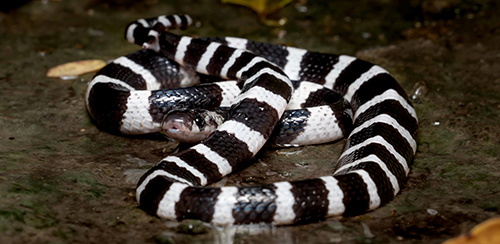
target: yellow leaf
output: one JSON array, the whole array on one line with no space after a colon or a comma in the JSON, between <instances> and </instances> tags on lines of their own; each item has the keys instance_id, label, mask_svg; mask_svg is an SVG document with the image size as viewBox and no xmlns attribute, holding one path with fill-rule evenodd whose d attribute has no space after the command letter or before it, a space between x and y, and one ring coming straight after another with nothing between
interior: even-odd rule
<instances>
[{"instance_id":1,"label":"yellow leaf","mask_svg":"<svg viewBox=\"0 0 500 244\"><path fill-rule=\"evenodd\" d=\"M287 22L286 18L282 18L279 20L273 20L267 19L267 16L277 11L294 0L221 0L222 3L227 3L239 5L244 6L250 8L256 12L259 16L261 21L265 24L271 26L282 26Z\"/></svg>"},{"instance_id":2,"label":"yellow leaf","mask_svg":"<svg viewBox=\"0 0 500 244\"><path fill-rule=\"evenodd\" d=\"M442 244L491 244L500 243L500 218L492 218L476 226L468 233L446 241Z\"/></svg>"},{"instance_id":3,"label":"yellow leaf","mask_svg":"<svg viewBox=\"0 0 500 244\"><path fill-rule=\"evenodd\" d=\"M46 76L50 77L76 76L87 73L99 70L104 67L107 63L102 60L79 60L81 61L76 61L63 64L53 67L47 71Z\"/></svg>"},{"instance_id":4,"label":"yellow leaf","mask_svg":"<svg viewBox=\"0 0 500 244\"><path fill-rule=\"evenodd\" d=\"M293 0L221 0L222 3L230 3L244 6L248 7L252 9L260 15L267 15L274 12L283 7L292 1Z\"/></svg>"}]
</instances>

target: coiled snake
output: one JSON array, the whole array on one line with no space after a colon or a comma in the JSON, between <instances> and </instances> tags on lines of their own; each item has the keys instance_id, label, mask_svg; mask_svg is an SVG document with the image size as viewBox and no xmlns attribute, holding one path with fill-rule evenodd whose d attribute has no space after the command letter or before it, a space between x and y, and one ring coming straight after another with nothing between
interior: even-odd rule
<instances>
[{"instance_id":1,"label":"coiled snake","mask_svg":"<svg viewBox=\"0 0 500 244\"><path fill-rule=\"evenodd\" d=\"M151 133L161 131L164 118L172 110L200 107L208 109L227 107L227 116L223 123L202 142L188 149L164 158L140 179L136 193L137 200L143 209L152 214L167 219L198 219L218 225L244 224L264 222L279 225L316 221L335 215L357 215L374 209L392 200L405 182L416 150L417 116L405 92L390 74L379 66L349 56L318 53L296 48L260 43L238 38L213 38L197 39L173 34L165 30L172 28L186 28L191 22L191 18L185 15L173 15L135 21L128 26L125 35L128 40L148 48L117 59L101 70L90 83L86 95L88 111L100 129L128 134ZM257 186L202 187L230 173L253 157L273 134L281 134L273 131L284 113L291 99L295 90L306 90L306 94L323 95L332 91L338 94L332 105L321 102L311 103L323 108L319 110L301 108L301 102L293 102L290 107L300 112L301 121L282 126L285 142L275 144L297 145L297 138L311 138L300 134L306 126L316 126L326 120L327 128L315 130L328 133L338 127L332 138L346 136L347 142L333 174L314 179ZM191 87L168 89L174 84L184 86L184 81L212 80L217 80L236 80L230 84L222 82ZM315 88L301 88L301 80L316 83ZM334 111L341 104L346 110ZM321 116L331 116L327 120Z\"/></svg>"}]
</instances>

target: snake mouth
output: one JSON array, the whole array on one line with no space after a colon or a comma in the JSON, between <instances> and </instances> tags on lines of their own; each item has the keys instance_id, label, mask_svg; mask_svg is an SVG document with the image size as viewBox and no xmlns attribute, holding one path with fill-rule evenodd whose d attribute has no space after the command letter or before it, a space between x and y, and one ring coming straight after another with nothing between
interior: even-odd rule
<instances>
[{"instance_id":1,"label":"snake mouth","mask_svg":"<svg viewBox=\"0 0 500 244\"><path fill-rule=\"evenodd\" d=\"M184 143L197 143L207 138L208 134L201 131L197 124L194 122L195 120L193 113L181 111L173 111L166 115L162 123L162 129L165 134L170 138Z\"/></svg>"}]
</instances>

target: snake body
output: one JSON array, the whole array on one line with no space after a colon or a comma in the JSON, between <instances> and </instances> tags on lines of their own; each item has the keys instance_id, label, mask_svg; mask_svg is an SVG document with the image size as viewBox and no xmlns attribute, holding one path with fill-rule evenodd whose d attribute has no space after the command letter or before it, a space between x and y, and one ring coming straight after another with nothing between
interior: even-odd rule
<instances>
[{"instance_id":1,"label":"snake body","mask_svg":"<svg viewBox=\"0 0 500 244\"><path fill-rule=\"evenodd\" d=\"M177 220L197 219L218 225L244 224L264 222L279 225L317 221L332 216L344 215L349 216L361 214L377 208L393 199L405 182L416 150L417 116L404 90L387 71L376 65L349 56L318 53L297 48L260 43L238 38L215 38L197 39L172 34L161 30L176 27L184 28L192 22L188 16L175 15L135 21L126 30L126 39L153 49L130 54L140 56L139 60L119 58L99 72L90 84L87 93L87 107L96 124L104 130L129 134L148 133L160 131L162 119L171 109L201 106L205 108L228 107L228 118L206 140L186 150L164 158L140 179L136 192L137 200L143 209L162 218ZM313 179L256 186L203 187L244 166L257 153L270 137L288 105L298 82L303 80L313 82L337 93L351 104L352 112L352 129L340 129L348 139L333 174ZM172 81L193 75L192 70L202 74L236 81L237 92L222 83L208 84L187 88L166 89ZM180 72L177 65L162 66L171 60L187 69ZM173 77L165 73L178 69ZM231 100L224 97L228 94L233 94ZM331 112L321 111L325 115L332 116ZM335 121L345 117L337 115Z\"/></svg>"}]
</instances>

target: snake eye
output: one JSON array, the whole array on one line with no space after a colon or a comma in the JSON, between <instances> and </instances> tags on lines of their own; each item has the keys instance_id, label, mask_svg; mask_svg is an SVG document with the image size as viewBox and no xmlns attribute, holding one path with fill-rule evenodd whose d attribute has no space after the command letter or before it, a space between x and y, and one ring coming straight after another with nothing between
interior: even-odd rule
<instances>
[{"instance_id":1,"label":"snake eye","mask_svg":"<svg viewBox=\"0 0 500 244\"><path fill-rule=\"evenodd\" d=\"M197 114L195 119L194 121L198 126L200 129L200 130L205 127L206 122L205 121L205 120L201 115Z\"/></svg>"}]
</instances>

